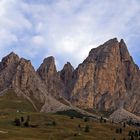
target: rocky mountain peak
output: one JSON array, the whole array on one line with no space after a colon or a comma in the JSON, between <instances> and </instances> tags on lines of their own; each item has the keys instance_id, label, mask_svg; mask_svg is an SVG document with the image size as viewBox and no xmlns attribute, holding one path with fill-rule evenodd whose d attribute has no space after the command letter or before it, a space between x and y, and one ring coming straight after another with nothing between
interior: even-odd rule
<instances>
[{"instance_id":1,"label":"rocky mountain peak","mask_svg":"<svg viewBox=\"0 0 140 140\"><path fill-rule=\"evenodd\" d=\"M38 69L37 72L43 80L45 80L50 77L51 77L55 74L57 73L55 62L55 60L53 56L51 56L49 57L44 59L42 64L41 65Z\"/></svg>"},{"instance_id":2,"label":"rocky mountain peak","mask_svg":"<svg viewBox=\"0 0 140 140\"><path fill-rule=\"evenodd\" d=\"M13 52L9 53L6 57L6 58L10 58L17 57L19 58L19 56Z\"/></svg>"},{"instance_id":3,"label":"rocky mountain peak","mask_svg":"<svg viewBox=\"0 0 140 140\"><path fill-rule=\"evenodd\" d=\"M16 54L12 52L7 56L2 59L2 62L0 62L0 93L2 90L2 92L8 89L10 89L14 90L15 94L18 96L20 96L28 100L33 106L37 111L45 111L43 112L54 111L60 109L60 110L67 107L66 106L62 104L51 96L52 95L48 95L48 89L45 83L41 79L34 69L30 61L23 58L19 58ZM42 65L45 71L48 75L56 72L56 70L53 57L48 57L50 58L45 59L43 64Z\"/></svg>"},{"instance_id":4,"label":"rocky mountain peak","mask_svg":"<svg viewBox=\"0 0 140 140\"><path fill-rule=\"evenodd\" d=\"M12 82L13 76L16 71L17 66L20 60L20 58L16 54L12 52L13 53L11 53L3 58L1 62L0 63L0 89L1 91L5 89L5 88L9 88L10 87Z\"/></svg>"},{"instance_id":5,"label":"rocky mountain peak","mask_svg":"<svg viewBox=\"0 0 140 140\"><path fill-rule=\"evenodd\" d=\"M3 58L2 57L1 67L5 67L14 63L14 64L18 63L20 59L18 55L13 52L11 52L11 53Z\"/></svg>"},{"instance_id":6,"label":"rocky mountain peak","mask_svg":"<svg viewBox=\"0 0 140 140\"><path fill-rule=\"evenodd\" d=\"M50 57L45 58L43 61L44 64L49 65L53 63L54 65L55 61L55 58L52 56L48 56Z\"/></svg>"},{"instance_id":7,"label":"rocky mountain peak","mask_svg":"<svg viewBox=\"0 0 140 140\"><path fill-rule=\"evenodd\" d=\"M67 70L69 70L73 72L74 70L74 69L70 62L67 62L64 66L62 70L62 71Z\"/></svg>"},{"instance_id":8,"label":"rocky mountain peak","mask_svg":"<svg viewBox=\"0 0 140 140\"><path fill-rule=\"evenodd\" d=\"M70 62L67 62L67 65L66 63L60 73L61 78L65 85L66 85L70 82L68 81L71 81L73 74L74 69Z\"/></svg>"},{"instance_id":9,"label":"rocky mountain peak","mask_svg":"<svg viewBox=\"0 0 140 140\"><path fill-rule=\"evenodd\" d=\"M34 71L34 68L31 63L31 61L23 58L21 58L19 63L19 67L20 66L24 67L23 66L27 68L25 69L33 69Z\"/></svg>"},{"instance_id":10,"label":"rocky mountain peak","mask_svg":"<svg viewBox=\"0 0 140 140\"><path fill-rule=\"evenodd\" d=\"M117 39L118 38L113 38L115 39L110 39L110 40L101 45L96 48L91 49L90 53L89 51L89 56L86 58L84 62L91 63L97 62L99 63L103 63L107 60L106 59L110 58L111 55L118 55L120 54L119 49L119 43Z\"/></svg>"},{"instance_id":11,"label":"rocky mountain peak","mask_svg":"<svg viewBox=\"0 0 140 140\"><path fill-rule=\"evenodd\" d=\"M79 106L87 108L92 108L94 107L103 110L110 110L115 109L118 107L123 107L129 110L130 111L135 111L140 112L140 108L137 107L139 103L134 99L139 98L138 91L140 90L138 85L140 84L140 73L138 69L130 55L126 45L123 39L122 38L120 42L115 38L108 41L96 48L94 48L90 51L89 55L78 67L74 72L74 82L72 92L72 102L77 106ZM130 104L130 99L134 100L133 101L132 100Z\"/></svg>"},{"instance_id":12,"label":"rocky mountain peak","mask_svg":"<svg viewBox=\"0 0 140 140\"><path fill-rule=\"evenodd\" d=\"M123 39L122 38L119 44L120 50L121 59L126 60L127 60L131 61L131 57L128 50L126 45Z\"/></svg>"},{"instance_id":13,"label":"rocky mountain peak","mask_svg":"<svg viewBox=\"0 0 140 140\"><path fill-rule=\"evenodd\" d=\"M91 61L91 63L95 62L102 63L107 63L105 62L109 60L107 59L120 59L122 61L129 61L127 60L131 61L131 60L133 61L130 55L126 45L123 39L120 40L120 42L116 39L118 38L113 38L101 45L96 48L91 49L90 53L89 51L89 56L86 58L84 62L90 63Z\"/></svg>"},{"instance_id":14,"label":"rocky mountain peak","mask_svg":"<svg viewBox=\"0 0 140 140\"><path fill-rule=\"evenodd\" d=\"M116 47L119 43L117 39L118 38L114 38L112 39L111 39L107 41L101 45L100 45L96 48L91 49L91 52L90 50L89 55L91 55L99 51L104 51L104 48L106 50L111 48L112 47Z\"/></svg>"}]
</instances>

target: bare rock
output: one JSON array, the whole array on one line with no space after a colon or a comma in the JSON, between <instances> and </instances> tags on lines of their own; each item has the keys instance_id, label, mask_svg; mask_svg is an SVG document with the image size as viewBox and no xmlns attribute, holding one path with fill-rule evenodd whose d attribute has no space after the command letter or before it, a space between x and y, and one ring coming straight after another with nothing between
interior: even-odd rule
<instances>
[{"instance_id":1,"label":"bare rock","mask_svg":"<svg viewBox=\"0 0 140 140\"><path fill-rule=\"evenodd\" d=\"M65 88L62 82L60 77L60 73L58 72L57 72L56 68L55 61L54 57L47 57L49 58L45 58L43 62L39 68L38 68L37 72L38 74L41 78L44 83L45 83L47 91L49 94L58 99L62 96L63 96L64 92L64 88Z\"/></svg>"},{"instance_id":2,"label":"bare rock","mask_svg":"<svg viewBox=\"0 0 140 140\"><path fill-rule=\"evenodd\" d=\"M122 108L118 109L115 111L110 115L110 119L114 122L120 123L121 122L129 122L130 121L135 123L139 123L140 121L140 117L133 114Z\"/></svg>"},{"instance_id":3,"label":"bare rock","mask_svg":"<svg viewBox=\"0 0 140 140\"><path fill-rule=\"evenodd\" d=\"M123 107L128 109L129 111L136 112L140 112L140 108L138 106L138 100L135 98L140 99L138 90L139 91L140 90L138 85L140 84L140 72L138 66L136 66L134 62L127 49L126 45L122 39L119 43L116 38L115 38L108 41L102 45L98 47L91 50L88 57L87 57L83 63L79 65L77 69L74 72L74 81L73 88L71 94L71 102L77 106L87 108L96 108L100 110L113 110L119 107Z\"/></svg>"},{"instance_id":4,"label":"bare rock","mask_svg":"<svg viewBox=\"0 0 140 140\"><path fill-rule=\"evenodd\" d=\"M44 81L50 78L57 73L56 66L55 65L55 61L54 57L50 56L50 57L44 59L42 64L41 65L38 69L37 71L42 80L44 80Z\"/></svg>"},{"instance_id":5,"label":"bare rock","mask_svg":"<svg viewBox=\"0 0 140 140\"><path fill-rule=\"evenodd\" d=\"M65 64L63 68L60 72L60 77L65 89L64 90L64 94L63 95L66 99L70 99L71 93L72 84L73 80L73 75L74 69L70 62L67 62L67 64Z\"/></svg>"},{"instance_id":6,"label":"bare rock","mask_svg":"<svg viewBox=\"0 0 140 140\"><path fill-rule=\"evenodd\" d=\"M67 108L67 106L63 104L56 100L52 97L48 93L45 83L42 82L42 81L34 69L30 61L23 58L19 58L16 54L12 53L10 53L10 54L2 59L2 62L0 62L0 91L5 91L5 89L13 89L18 96L21 96L25 98L30 102L31 102L34 107L37 111L43 111L45 112L52 111L48 108L52 108L53 112L57 111L61 105L61 108ZM52 74L52 66L50 63L50 69L48 69L46 70ZM56 105L57 103L57 107ZM55 105L55 109L54 107Z\"/></svg>"},{"instance_id":7,"label":"bare rock","mask_svg":"<svg viewBox=\"0 0 140 140\"><path fill-rule=\"evenodd\" d=\"M20 59L16 54L12 52L12 54L11 52L8 56L4 57L0 63L0 91L4 90L5 89L10 87L11 85L12 80L13 76L16 71L16 68L20 60Z\"/></svg>"}]
</instances>

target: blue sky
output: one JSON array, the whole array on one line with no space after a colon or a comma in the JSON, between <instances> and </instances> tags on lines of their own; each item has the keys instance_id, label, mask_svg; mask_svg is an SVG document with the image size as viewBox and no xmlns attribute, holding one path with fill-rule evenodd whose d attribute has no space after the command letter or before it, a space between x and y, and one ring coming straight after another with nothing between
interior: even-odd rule
<instances>
[{"instance_id":1,"label":"blue sky","mask_svg":"<svg viewBox=\"0 0 140 140\"><path fill-rule=\"evenodd\" d=\"M138 0L96 0L0 0L0 59L4 56L13 51L21 56L31 60L36 69L42 62L44 58L53 55L55 58L58 69L62 68L64 64L68 61L70 61L74 67L75 67L85 59L90 49L94 48L103 43L111 38L117 37L119 40L123 38L127 44L128 48L136 63L140 66L140 26L140 1Z\"/></svg>"}]
</instances>

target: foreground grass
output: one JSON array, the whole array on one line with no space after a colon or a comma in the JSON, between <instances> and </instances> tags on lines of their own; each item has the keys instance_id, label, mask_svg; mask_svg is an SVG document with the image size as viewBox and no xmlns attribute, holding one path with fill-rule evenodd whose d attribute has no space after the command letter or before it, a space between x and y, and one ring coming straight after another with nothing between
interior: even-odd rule
<instances>
[{"instance_id":1,"label":"foreground grass","mask_svg":"<svg viewBox=\"0 0 140 140\"><path fill-rule=\"evenodd\" d=\"M52 114L34 113L36 112L30 113L18 113L14 112L16 113L8 113L4 115L0 115L0 131L6 132L4 133L0 133L0 139L5 140L113 140L113 138L116 138L116 140L122 140L124 137L127 138L128 133L130 129L136 130L135 129L137 128L129 127L125 128L122 133L123 134L116 134L116 128L120 128L120 125L109 123L101 123L90 120L91 121L86 122L85 123L83 119L79 119L77 118L71 119L70 117L61 115ZM32 128L18 127L13 125L12 121L13 121L15 117L19 117L23 116L25 117L30 114L31 122L29 123L34 124L39 126L36 128ZM90 132L84 132L84 129L87 124L90 128ZM51 120L56 122L56 126L50 125ZM77 127L80 123L81 128Z\"/></svg>"},{"instance_id":2,"label":"foreground grass","mask_svg":"<svg viewBox=\"0 0 140 140\"><path fill-rule=\"evenodd\" d=\"M8 93L3 96L0 96L0 140L113 140L115 137L115 140L123 140L124 137L128 140L128 134L129 130L138 130L138 128L132 127L128 127L128 125L125 129L120 125L122 124L113 124L108 122L106 123L101 123L97 121L91 120L90 120L86 122L81 118L83 117L78 118L74 118L69 115L70 114L74 114L74 116L80 116L82 115L75 113L77 112L70 111L72 112L59 112L59 116L58 114L53 114L37 113L33 107L31 103L21 97L17 97L16 94L15 95L13 91L8 91ZM33 128L26 128L22 126L18 127L13 124L14 119L18 117L20 119L22 115L26 120L26 118L29 114L30 118L30 124L38 126L39 127ZM121 135L116 133L116 128L120 128L120 126L123 130ZM85 126L89 126L89 132L85 132ZM51 125L52 121L56 121L56 125ZM65 116L68 115L70 116Z\"/></svg>"}]
</instances>

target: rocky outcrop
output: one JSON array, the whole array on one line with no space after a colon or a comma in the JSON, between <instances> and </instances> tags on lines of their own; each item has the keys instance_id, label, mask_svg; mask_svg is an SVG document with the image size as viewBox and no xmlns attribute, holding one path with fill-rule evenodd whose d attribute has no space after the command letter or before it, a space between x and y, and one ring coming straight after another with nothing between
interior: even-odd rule
<instances>
[{"instance_id":1,"label":"rocky outcrop","mask_svg":"<svg viewBox=\"0 0 140 140\"><path fill-rule=\"evenodd\" d=\"M49 93L54 97L59 100L59 99L64 98L69 99L70 97L70 93L71 85L73 74L74 69L70 63L68 61L64 66L62 70L58 72L57 72L56 68L55 61L54 57L50 56L52 57L45 58L43 62L39 68L38 68L37 72L38 74L41 78L43 82L45 82L48 93Z\"/></svg>"},{"instance_id":2,"label":"rocky outcrop","mask_svg":"<svg viewBox=\"0 0 140 140\"><path fill-rule=\"evenodd\" d=\"M63 68L60 72L60 77L63 84L65 88L64 93L65 94L63 94L65 98L69 100L71 96L71 92L72 88L71 90L73 81L73 75L74 69L70 62L67 62L67 64L65 64Z\"/></svg>"},{"instance_id":3,"label":"rocky outcrop","mask_svg":"<svg viewBox=\"0 0 140 140\"><path fill-rule=\"evenodd\" d=\"M41 78L44 83L45 83L46 87L48 93L57 99L58 99L64 95L65 86L64 85L61 80L60 76L60 72L57 72L55 64L54 57L50 56L52 57L45 58L43 62L39 68L38 68L37 72L38 74Z\"/></svg>"},{"instance_id":4,"label":"rocky outcrop","mask_svg":"<svg viewBox=\"0 0 140 140\"><path fill-rule=\"evenodd\" d=\"M41 65L38 69L37 71L42 80L46 81L47 84L48 81L46 80L56 75L57 72L55 64L55 60L54 57L50 56L50 57L44 59L42 64Z\"/></svg>"},{"instance_id":5,"label":"rocky outcrop","mask_svg":"<svg viewBox=\"0 0 140 140\"><path fill-rule=\"evenodd\" d=\"M119 109L118 109L111 114L109 118L111 119L109 120L113 120L111 121L119 123L124 122L130 122L130 121L134 123L139 123L140 121L140 117L137 116L129 112L122 108L121 108Z\"/></svg>"},{"instance_id":6,"label":"rocky outcrop","mask_svg":"<svg viewBox=\"0 0 140 140\"><path fill-rule=\"evenodd\" d=\"M11 85L12 80L13 76L16 71L16 68L18 64L20 59L17 55L12 52L13 53L11 53L7 56L2 59L2 62L0 62L0 91L4 91L3 90L10 87Z\"/></svg>"},{"instance_id":7,"label":"rocky outcrop","mask_svg":"<svg viewBox=\"0 0 140 140\"><path fill-rule=\"evenodd\" d=\"M102 45L98 47L91 50L88 57L85 59L83 63L78 66L74 73L74 81L73 88L71 94L71 102L77 106L85 108L96 108L100 110L113 110L119 107L123 107L133 112L140 112L140 108L137 106L139 105L138 101L140 98L139 91L140 91L139 87L140 81L140 72L138 67L134 62L127 49L126 45L122 39L119 43L116 38L108 41Z\"/></svg>"},{"instance_id":8,"label":"rocky outcrop","mask_svg":"<svg viewBox=\"0 0 140 140\"><path fill-rule=\"evenodd\" d=\"M69 107L67 107L49 95L45 84L42 81L32 66L30 61L23 58L19 58L16 54L12 53L9 54L9 55L3 58L1 63L0 64L0 91L4 91L6 89L13 89L17 95L17 96L21 96L24 98L28 99L28 101L32 103L32 104L36 110L41 111L47 112L50 111L54 112L60 109L68 108ZM52 68L50 64L51 69L48 69L49 72L52 73Z\"/></svg>"}]
</instances>

